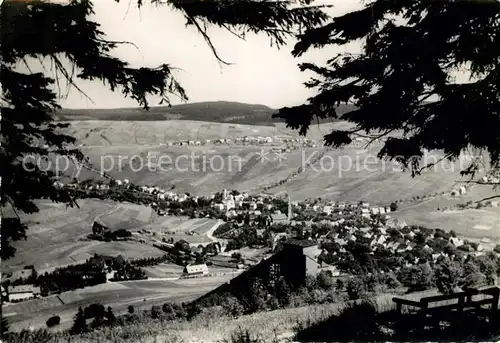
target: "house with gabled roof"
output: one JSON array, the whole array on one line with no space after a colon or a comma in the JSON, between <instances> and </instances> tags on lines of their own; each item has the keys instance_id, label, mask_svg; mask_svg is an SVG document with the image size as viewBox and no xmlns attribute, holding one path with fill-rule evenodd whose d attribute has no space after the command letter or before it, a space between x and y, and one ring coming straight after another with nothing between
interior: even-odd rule
<instances>
[{"instance_id":1,"label":"house with gabled roof","mask_svg":"<svg viewBox=\"0 0 500 343\"><path fill-rule=\"evenodd\" d=\"M206 264L198 264L196 265L188 265L184 267L183 273L186 275L192 276L193 275L207 275L209 272L208 268Z\"/></svg>"}]
</instances>

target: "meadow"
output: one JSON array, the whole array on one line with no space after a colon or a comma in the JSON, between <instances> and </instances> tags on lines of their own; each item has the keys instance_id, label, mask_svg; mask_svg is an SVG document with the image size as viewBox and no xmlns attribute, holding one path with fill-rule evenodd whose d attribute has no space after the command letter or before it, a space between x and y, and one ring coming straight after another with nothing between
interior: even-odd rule
<instances>
[{"instance_id":1,"label":"meadow","mask_svg":"<svg viewBox=\"0 0 500 343\"><path fill-rule=\"evenodd\" d=\"M132 305L136 310L149 309L153 305L160 305L166 302L179 302L191 301L231 279L235 274L229 274L201 278L172 280L145 280L108 283L55 295L40 299L36 299L14 304L10 304L2 307L3 316L7 317L14 331L26 328L36 329L45 327L46 320L54 315L60 315L62 324L56 329L60 330L70 328L79 306L85 307L93 303L100 303L106 306L111 306L115 314L121 314L127 311L128 306Z\"/></svg>"},{"instance_id":2,"label":"meadow","mask_svg":"<svg viewBox=\"0 0 500 343\"><path fill-rule=\"evenodd\" d=\"M48 272L58 267L73 264L81 263L96 254L116 256L121 255L125 258L159 257L165 253L149 244L141 243L140 240L106 242L91 240L86 237L92 232L92 224L96 220L111 228L122 228L137 232L144 229L156 234L157 239L154 243L158 243L164 237L176 240L185 239L192 244L210 242L209 238L204 234L218 222L212 219L204 218L191 219L183 217L157 216L150 207L128 203L119 203L90 199L82 199L77 201L80 208L68 208L64 205L43 201L37 202L41 212L22 216L29 227L26 240L15 242L16 254L13 258L2 262L2 273L20 269L27 265L33 265L39 273ZM195 231L196 235L188 235L188 231Z\"/></svg>"}]
</instances>

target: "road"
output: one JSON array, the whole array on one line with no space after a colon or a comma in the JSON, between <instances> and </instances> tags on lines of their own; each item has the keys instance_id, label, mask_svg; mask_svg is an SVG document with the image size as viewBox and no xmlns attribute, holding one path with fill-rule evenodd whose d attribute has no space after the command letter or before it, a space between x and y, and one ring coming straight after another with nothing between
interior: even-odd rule
<instances>
[{"instance_id":1,"label":"road","mask_svg":"<svg viewBox=\"0 0 500 343\"><path fill-rule=\"evenodd\" d=\"M219 219L215 225L210 229L207 231L206 236L213 242L219 242L223 240L217 238L213 236L213 234L218 227L225 223L224 221Z\"/></svg>"}]
</instances>

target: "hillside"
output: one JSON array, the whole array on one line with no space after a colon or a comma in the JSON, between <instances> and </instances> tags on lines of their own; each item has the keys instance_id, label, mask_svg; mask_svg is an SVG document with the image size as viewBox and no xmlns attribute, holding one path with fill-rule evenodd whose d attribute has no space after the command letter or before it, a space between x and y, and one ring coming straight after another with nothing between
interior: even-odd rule
<instances>
[{"instance_id":1,"label":"hillside","mask_svg":"<svg viewBox=\"0 0 500 343\"><path fill-rule=\"evenodd\" d=\"M167 106L154 106L148 112L140 108L95 109L62 109L56 113L56 120L61 121L86 120L140 121L183 120L191 120L211 122L220 122L240 124L262 125L266 126L283 121L278 119L273 119L271 115L277 111L265 105L220 101L214 102L204 102ZM341 105L338 110L340 114L353 110L351 106Z\"/></svg>"}]
</instances>

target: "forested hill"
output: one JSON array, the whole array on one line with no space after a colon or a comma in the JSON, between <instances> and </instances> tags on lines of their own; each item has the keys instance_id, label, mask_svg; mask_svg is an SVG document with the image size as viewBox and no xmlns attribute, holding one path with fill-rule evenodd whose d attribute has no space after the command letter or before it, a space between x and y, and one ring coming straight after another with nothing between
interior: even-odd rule
<instances>
[{"instance_id":1,"label":"forested hill","mask_svg":"<svg viewBox=\"0 0 500 343\"><path fill-rule=\"evenodd\" d=\"M215 102L203 102L184 104L180 105L153 107L148 111L137 108L97 109L63 109L57 112L56 119L60 121L85 120L108 120L131 121L176 120L192 120L212 122L222 122L238 124L259 125L272 125L283 120L277 119L273 119L272 116L277 110L261 104L249 104L234 102L219 101ZM339 107L340 114L353 110L352 106L344 105Z\"/></svg>"}]
</instances>

